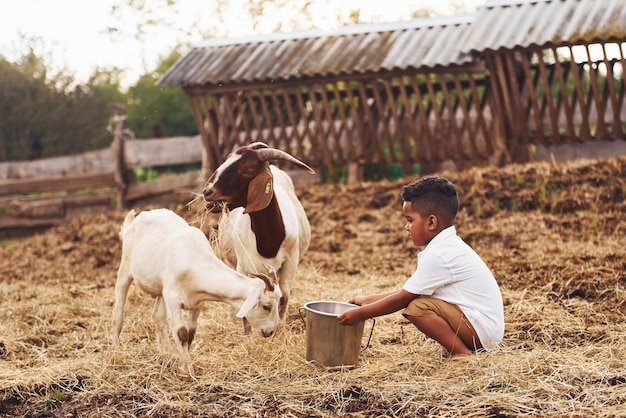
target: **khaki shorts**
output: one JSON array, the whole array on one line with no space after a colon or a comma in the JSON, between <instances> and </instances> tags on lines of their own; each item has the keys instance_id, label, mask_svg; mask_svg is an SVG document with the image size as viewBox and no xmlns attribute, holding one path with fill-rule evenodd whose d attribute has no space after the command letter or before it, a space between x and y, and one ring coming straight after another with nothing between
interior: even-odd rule
<instances>
[{"instance_id":1,"label":"khaki shorts","mask_svg":"<svg viewBox=\"0 0 626 418\"><path fill-rule=\"evenodd\" d=\"M474 351L482 348L482 345L474 328L458 306L436 298L428 297L419 297L412 300L403 312L403 316L428 317L441 317L455 330L457 335L465 345L465 346Z\"/></svg>"}]
</instances>

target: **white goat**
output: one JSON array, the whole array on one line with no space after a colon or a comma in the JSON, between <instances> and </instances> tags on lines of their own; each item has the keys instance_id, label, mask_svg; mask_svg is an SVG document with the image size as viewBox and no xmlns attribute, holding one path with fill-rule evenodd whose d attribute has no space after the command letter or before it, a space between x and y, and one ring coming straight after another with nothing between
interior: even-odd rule
<instances>
[{"instance_id":1,"label":"white goat","mask_svg":"<svg viewBox=\"0 0 626 418\"><path fill-rule=\"evenodd\" d=\"M240 148L230 155L223 164L218 167L208 180L203 190L204 199L208 202L224 202L228 210L221 217L218 223L218 252L223 259L243 274L252 274L258 271L267 263L275 269L283 296L280 305L280 318L285 319L291 288L291 283L296 274L299 261L308 249L311 236L310 225L303 207L296 194L292 180L287 173L268 162L272 160L281 160L290 162L309 173L314 174L314 170L286 152L269 148L266 144L258 142ZM249 326L244 319L245 332L250 332Z\"/></svg>"},{"instance_id":2,"label":"white goat","mask_svg":"<svg viewBox=\"0 0 626 418\"><path fill-rule=\"evenodd\" d=\"M271 278L263 274L254 274L255 278L247 277L229 267L217 257L203 232L189 225L183 218L168 209L156 209L136 214L134 210L129 211L121 228L122 254L115 289L115 306L113 312L113 344L118 345L123 322L124 308L129 288L134 279L141 289L156 299L153 314L157 332L157 339L162 353L169 353L170 347L167 325L168 320L179 354L179 370L193 374L189 348L195 335L198 318L204 301L219 301L227 303L238 311L237 317L246 318L258 335L269 338L275 332L279 319L278 310L281 293L274 270L268 267ZM182 309L191 311L188 320L184 321Z\"/></svg>"}]
</instances>

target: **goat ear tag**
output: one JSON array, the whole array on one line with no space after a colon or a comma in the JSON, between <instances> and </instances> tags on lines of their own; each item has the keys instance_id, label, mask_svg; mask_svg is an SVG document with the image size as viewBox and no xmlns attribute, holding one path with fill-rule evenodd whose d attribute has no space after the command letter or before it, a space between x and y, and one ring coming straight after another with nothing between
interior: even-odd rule
<instances>
[{"instance_id":1,"label":"goat ear tag","mask_svg":"<svg viewBox=\"0 0 626 418\"><path fill-rule=\"evenodd\" d=\"M267 182L265 188L265 195L268 195L271 191L271 182Z\"/></svg>"}]
</instances>

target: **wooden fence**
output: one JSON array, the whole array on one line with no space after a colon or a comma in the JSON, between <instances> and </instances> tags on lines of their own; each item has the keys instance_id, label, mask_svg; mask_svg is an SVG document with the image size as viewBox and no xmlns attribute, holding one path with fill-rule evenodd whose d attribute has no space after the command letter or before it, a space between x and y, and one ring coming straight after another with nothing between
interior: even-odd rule
<instances>
[{"instance_id":1,"label":"wooden fence","mask_svg":"<svg viewBox=\"0 0 626 418\"><path fill-rule=\"evenodd\" d=\"M546 45L484 52L473 66L420 69L410 68L361 73L355 70L344 74L323 74L267 82L262 79L228 83L185 85L207 154L203 166L213 169L237 146L259 140L286 151L323 172L323 178L338 181L346 177L348 182L364 180L364 166L385 164L399 168L403 175L439 171L446 168L462 169L478 165L496 165L532 161L536 146L558 146L605 141L626 142L626 86L623 75L626 70L626 41L620 39L558 46Z\"/></svg>"},{"instance_id":2,"label":"wooden fence","mask_svg":"<svg viewBox=\"0 0 626 418\"><path fill-rule=\"evenodd\" d=\"M487 68L496 76L492 78L493 90L500 92L496 99L495 116L503 121L508 150L528 149L529 145L553 145L610 140L626 140L626 87L623 76L626 66L625 50L626 42L614 42L593 44L600 58L592 58L589 45L574 45L546 48L530 48L522 52L517 51L487 54L485 58Z\"/></svg>"},{"instance_id":3,"label":"wooden fence","mask_svg":"<svg viewBox=\"0 0 626 418\"><path fill-rule=\"evenodd\" d=\"M201 167L205 151L200 136L131 140L125 128L125 116L122 107L116 109L114 138L109 148L72 155L30 161L0 162L0 239L29 235L69 220L79 215L119 210L130 208L171 207L188 204L196 199L208 174L206 167ZM132 181L142 171L160 172L162 167L186 165L179 175L164 174L156 179L144 181ZM296 184L319 182L319 176L310 176L297 169L288 172ZM188 166L197 164L197 169Z\"/></svg>"},{"instance_id":4,"label":"wooden fence","mask_svg":"<svg viewBox=\"0 0 626 418\"><path fill-rule=\"evenodd\" d=\"M537 157L542 148L575 146L585 144L607 149L626 146L626 84L622 75L626 67L626 43L620 42L601 45L602 57L594 59L585 45L586 56L576 61L573 47L498 52L486 57L485 64L491 77L480 71L466 73L445 71L440 73L373 75L349 82L338 80L304 86L253 86L246 90L208 92L187 89L201 136L133 141L127 138L123 108L117 108L114 140L110 148L78 155L30 162L0 163L0 238L48 227L80 213L124 208L128 206L191 201L208 175L234 149L249 142L263 140L271 146L287 151L318 169L323 180L339 180L338 167L345 169L348 182L363 179L363 167L368 164L389 164L400 167L402 175L412 174L417 163L420 174L441 169L448 164L461 169L467 166L527 161ZM129 170L201 162L199 169L176 177L140 183L130 182ZM608 46L616 46L619 57L607 55Z\"/></svg>"},{"instance_id":5,"label":"wooden fence","mask_svg":"<svg viewBox=\"0 0 626 418\"><path fill-rule=\"evenodd\" d=\"M132 182L131 170L158 169L165 166L201 163L203 150L200 136L142 140L129 140L124 127L124 115L118 111L114 139L110 148L73 155L32 161L0 162L0 238L6 238L27 235L66 221L80 214L101 212L149 205L168 206L189 203L201 189L203 180L200 169L143 182Z\"/></svg>"},{"instance_id":6,"label":"wooden fence","mask_svg":"<svg viewBox=\"0 0 626 418\"><path fill-rule=\"evenodd\" d=\"M406 175L415 172L414 165L419 164L421 172L430 172L441 168L442 164L454 162L458 168L487 163L498 147L503 148L504 144L496 144L493 133L495 129L487 94L486 79L482 73L445 73L373 75L349 82L338 80L322 84L283 86L252 86L247 90L210 92L187 90L207 149L208 167L215 167L236 147L261 139L273 147L286 150L303 161L324 171L324 179L336 181L346 176L338 173L340 166L351 171L347 175L349 183L363 179L363 166L368 165L394 164L401 167L401 172Z\"/></svg>"}]
</instances>

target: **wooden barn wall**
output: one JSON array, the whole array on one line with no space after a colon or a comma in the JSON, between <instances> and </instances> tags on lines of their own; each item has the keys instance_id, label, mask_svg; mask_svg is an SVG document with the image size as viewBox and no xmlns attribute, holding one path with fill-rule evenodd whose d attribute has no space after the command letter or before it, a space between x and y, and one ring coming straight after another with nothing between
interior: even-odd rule
<instances>
[{"instance_id":1,"label":"wooden barn wall","mask_svg":"<svg viewBox=\"0 0 626 418\"><path fill-rule=\"evenodd\" d=\"M532 159L532 145L552 145L600 140L626 140L623 72L625 68L624 42L607 43L505 51L484 55L485 72L468 72L447 70L443 72L380 74L349 80L340 79L282 84L255 85L188 90L205 148L204 175L208 174L236 148L254 141L262 141L288 152L311 165L322 169L325 179L336 180L346 175L347 167L371 164L397 164L404 175L415 172L417 165L422 173L446 167L463 168L478 164L500 164L509 161L523 162Z\"/></svg>"},{"instance_id":2,"label":"wooden barn wall","mask_svg":"<svg viewBox=\"0 0 626 418\"><path fill-rule=\"evenodd\" d=\"M451 72L450 73L400 74L348 81L338 80L300 85L254 88L190 95L193 108L207 148L207 164L214 168L235 148L254 141L263 141L274 147L282 149L316 167L323 167L329 179L336 179L339 175L338 171L350 164L399 164L403 173L415 172L415 164L420 164L420 171L432 169L449 160L462 166L486 160L493 152L492 122L487 97L487 84L482 73Z\"/></svg>"},{"instance_id":3,"label":"wooden barn wall","mask_svg":"<svg viewBox=\"0 0 626 418\"><path fill-rule=\"evenodd\" d=\"M513 160L526 161L532 158L530 145L554 145L605 140L626 140L626 107L624 101L625 91L623 73L626 68L625 53L626 42L605 42L590 44L570 45L558 47L508 51L486 55L485 60L488 71L495 75L493 91L499 92L494 99L498 104L498 116L502 121L506 148Z\"/></svg>"}]
</instances>

